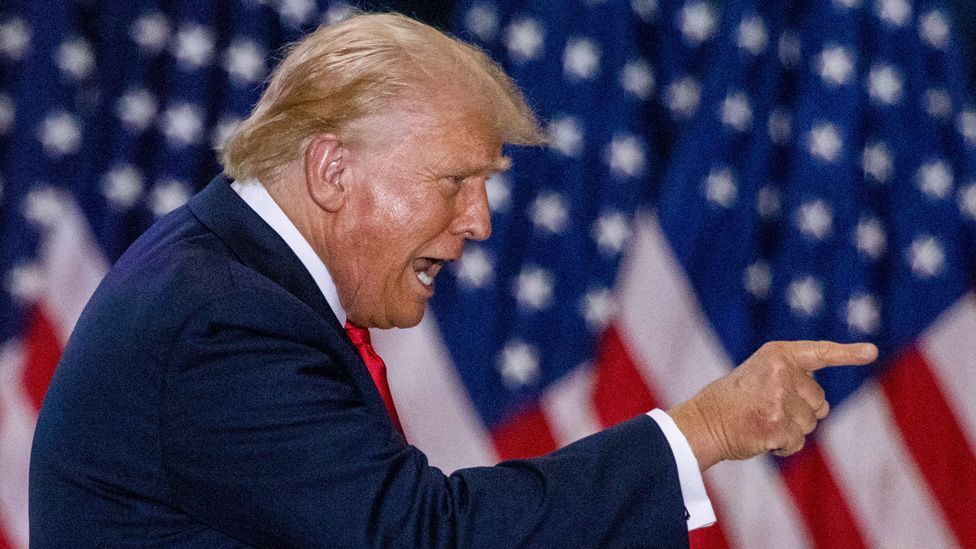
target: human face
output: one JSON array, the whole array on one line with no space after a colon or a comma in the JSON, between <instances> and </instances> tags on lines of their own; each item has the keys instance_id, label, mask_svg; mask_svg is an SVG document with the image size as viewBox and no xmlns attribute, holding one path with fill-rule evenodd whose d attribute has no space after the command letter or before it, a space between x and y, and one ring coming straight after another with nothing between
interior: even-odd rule
<instances>
[{"instance_id":1,"label":"human face","mask_svg":"<svg viewBox=\"0 0 976 549\"><path fill-rule=\"evenodd\" d=\"M338 213L335 234L339 239L330 269L333 274L343 307L352 323L365 327L410 327L418 324L435 289L435 279L445 263L460 258L466 239L481 240L488 238L491 228L485 184L490 174L506 167L499 136L475 110L454 104L388 113L362 120L355 132L364 137L349 146L343 156L346 167L343 178L347 199Z\"/></svg>"}]
</instances>

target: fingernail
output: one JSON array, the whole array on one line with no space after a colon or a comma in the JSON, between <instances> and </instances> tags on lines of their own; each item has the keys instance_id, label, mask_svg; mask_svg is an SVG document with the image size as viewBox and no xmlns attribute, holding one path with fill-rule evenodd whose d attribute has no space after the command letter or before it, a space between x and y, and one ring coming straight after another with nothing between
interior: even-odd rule
<instances>
[{"instance_id":1,"label":"fingernail","mask_svg":"<svg viewBox=\"0 0 976 549\"><path fill-rule=\"evenodd\" d=\"M864 344L866 345L861 345L861 348L859 352L860 356L865 359L870 359L874 358L875 354L873 345L868 344Z\"/></svg>"}]
</instances>

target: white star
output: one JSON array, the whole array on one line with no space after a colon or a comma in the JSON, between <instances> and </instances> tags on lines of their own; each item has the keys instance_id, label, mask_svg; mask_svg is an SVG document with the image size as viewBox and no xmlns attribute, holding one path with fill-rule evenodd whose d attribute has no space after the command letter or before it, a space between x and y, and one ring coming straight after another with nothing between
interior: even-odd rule
<instances>
[{"instance_id":1,"label":"white star","mask_svg":"<svg viewBox=\"0 0 976 549\"><path fill-rule=\"evenodd\" d=\"M754 55L760 54L765 48L768 42L768 33L763 19L757 16L753 16L743 19L739 24L737 41L738 47Z\"/></svg>"},{"instance_id":2,"label":"white star","mask_svg":"<svg viewBox=\"0 0 976 549\"><path fill-rule=\"evenodd\" d=\"M486 192L490 210L495 213L501 213L507 210L510 204L510 198L511 194L510 187L510 183L507 176L503 174L493 174L486 182Z\"/></svg>"},{"instance_id":3,"label":"white star","mask_svg":"<svg viewBox=\"0 0 976 549\"><path fill-rule=\"evenodd\" d=\"M130 35L135 43L142 48L153 53L159 53L164 47L169 38L170 32L170 27L167 19L162 13L150 13L142 16L135 21L130 28Z\"/></svg>"},{"instance_id":4,"label":"white star","mask_svg":"<svg viewBox=\"0 0 976 549\"><path fill-rule=\"evenodd\" d=\"M511 390L515 390L533 384L540 375L538 354L535 348L519 340L515 340L506 344L499 357L499 372L506 387Z\"/></svg>"},{"instance_id":5,"label":"white star","mask_svg":"<svg viewBox=\"0 0 976 549\"><path fill-rule=\"evenodd\" d=\"M24 20L19 18L13 18L0 23L0 54L13 61L17 61L23 58L30 43L30 30Z\"/></svg>"},{"instance_id":6,"label":"white star","mask_svg":"<svg viewBox=\"0 0 976 549\"><path fill-rule=\"evenodd\" d=\"M187 23L180 28L175 37L175 42L173 46L174 54L182 67L189 70L201 68L210 62L214 53L214 42L213 33L206 27L193 23Z\"/></svg>"},{"instance_id":7,"label":"white star","mask_svg":"<svg viewBox=\"0 0 976 549\"><path fill-rule=\"evenodd\" d=\"M771 111L767 125L770 139L777 145L786 145L792 136L792 117L789 111L783 107L776 107Z\"/></svg>"},{"instance_id":8,"label":"white star","mask_svg":"<svg viewBox=\"0 0 976 549\"><path fill-rule=\"evenodd\" d=\"M705 197L711 203L722 208L728 208L733 205L737 198L738 192L737 183L734 175L731 169L725 167L719 168L711 168L711 170L705 179Z\"/></svg>"},{"instance_id":9,"label":"white star","mask_svg":"<svg viewBox=\"0 0 976 549\"><path fill-rule=\"evenodd\" d=\"M561 233L568 226L568 212L565 202L559 194L548 192L543 192L535 199L530 207L530 216L535 227L540 230L553 234Z\"/></svg>"},{"instance_id":10,"label":"white star","mask_svg":"<svg viewBox=\"0 0 976 549\"><path fill-rule=\"evenodd\" d=\"M119 98L116 104L116 113L128 129L133 133L137 133L146 129L156 116L158 105L155 98L148 90L141 88L131 89Z\"/></svg>"},{"instance_id":11,"label":"white star","mask_svg":"<svg viewBox=\"0 0 976 549\"><path fill-rule=\"evenodd\" d=\"M330 5L325 14L324 19L326 25L331 25L345 20L352 16L355 12L355 9L349 3L339 1Z\"/></svg>"},{"instance_id":12,"label":"white star","mask_svg":"<svg viewBox=\"0 0 976 549\"><path fill-rule=\"evenodd\" d=\"M886 182L891 178L894 168L894 163L888 147L884 142L879 141L870 144L865 147L862 156L862 164L865 175L871 177L875 180L882 183Z\"/></svg>"},{"instance_id":13,"label":"white star","mask_svg":"<svg viewBox=\"0 0 976 549\"><path fill-rule=\"evenodd\" d=\"M837 127L832 123L822 123L813 127L809 133L808 140L809 153L816 158L829 163L833 163L838 160L843 148L843 143Z\"/></svg>"},{"instance_id":14,"label":"white star","mask_svg":"<svg viewBox=\"0 0 976 549\"><path fill-rule=\"evenodd\" d=\"M522 268L516 279L515 297L521 307L531 310L540 310L548 307L551 302L553 294L553 282L552 275L546 270L532 266L527 266Z\"/></svg>"},{"instance_id":15,"label":"white star","mask_svg":"<svg viewBox=\"0 0 976 549\"><path fill-rule=\"evenodd\" d=\"M705 2L695 1L684 5L678 17L678 25L685 41L691 46L697 46L712 37L716 32L718 20L712 6Z\"/></svg>"},{"instance_id":16,"label":"white star","mask_svg":"<svg viewBox=\"0 0 976 549\"><path fill-rule=\"evenodd\" d=\"M931 117L942 120L946 119L951 115L952 109L952 103L951 98L947 91L943 89L928 89L925 93L924 105L926 111Z\"/></svg>"},{"instance_id":17,"label":"white star","mask_svg":"<svg viewBox=\"0 0 976 549\"><path fill-rule=\"evenodd\" d=\"M875 5L875 10L878 17L888 24L898 27L904 26L908 21L912 14L912 6L905 0L876 0Z\"/></svg>"},{"instance_id":18,"label":"white star","mask_svg":"<svg viewBox=\"0 0 976 549\"><path fill-rule=\"evenodd\" d=\"M14 103L10 96L5 94L0 93L0 135L7 133L13 125L16 111Z\"/></svg>"},{"instance_id":19,"label":"white star","mask_svg":"<svg viewBox=\"0 0 976 549\"><path fill-rule=\"evenodd\" d=\"M795 67L800 61L802 57L802 43L798 35L794 31L786 30L781 33L778 43L777 50L779 59L782 65L786 67Z\"/></svg>"},{"instance_id":20,"label":"white star","mask_svg":"<svg viewBox=\"0 0 976 549\"><path fill-rule=\"evenodd\" d=\"M966 109L959 114L957 122L957 129L969 145L976 145L976 111L970 109Z\"/></svg>"},{"instance_id":21,"label":"white star","mask_svg":"<svg viewBox=\"0 0 976 549\"><path fill-rule=\"evenodd\" d=\"M462 286L469 289L476 289L485 287L493 278L493 268L491 259L485 251L479 246L473 245L469 245L458 262L456 267L457 277Z\"/></svg>"},{"instance_id":22,"label":"white star","mask_svg":"<svg viewBox=\"0 0 976 549\"><path fill-rule=\"evenodd\" d=\"M833 216L831 208L822 200L819 199L803 203L798 209L795 220L797 226L803 233L818 240L823 240L831 233Z\"/></svg>"},{"instance_id":23,"label":"white star","mask_svg":"<svg viewBox=\"0 0 976 549\"><path fill-rule=\"evenodd\" d=\"M950 35L950 26L947 16L940 10L934 10L923 15L919 21L919 32L925 42L931 46L938 49L945 49L949 43Z\"/></svg>"},{"instance_id":24,"label":"white star","mask_svg":"<svg viewBox=\"0 0 976 549\"><path fill-rule=\"evenodd\" d=\"M620 83L624 90L641 99L647 99L653 93L655 82L653 73L648 63L642 59L638 59L629 62L623 67L620 73Z\"/></svg>"},{"instance_id":25,"label":"white star","mask_svg":"<svg viewBox=\"0 0 976 549\"><path fill-rule=\"evenodd\" d=\"M847 323L851 330L866 335L875 333L880 325L880 310L879 305L875 297L869 294L860 294L851 297L848 301L846 309L846 317Z\"/></svg>"},{"instance_id":26,"label":"white star","mask_svg":"<svg viewBox=\"0 0 976 549\"><path fill-rule=\"evenodd\" d=\"M253 83L263 78L266 72L266 67L263 53L256 43L250 40L237 40L229 46L225 53L223 66L230 76L232 81L239 84L244 83Z\"/></svg>"},{"instance_id":27,"label":"white star","mask_svg":"<svg viewBox=\"0 0 976 549\"><path fill-rule=\"evenodd\" d=\"M534 19L528 18L523 18L511 23L506 32L505 44L509 55L515 63L521 64L535 59L542 50L544 39L544 31Z\"/></svg>"},{"instance_id":28,"label":"white star","mask_svg":"<svg viewBox=\"0 0 976 549\"><path fill-rule=\"evenodd\" d=\"M601 332L608 324L616 310L616 304L612 294L609 289L603 288L589 290L583 297L580 302L580 310L590 330L594 332Z\"/></svg>"},{"instance_id":29,"label":"white star","mask_svg":"<svg viewBox=\"0 0 976 549\"><path fill-rule=\"evenodd\" d=\"M870 69L868 80L869 95L874 102L884 105L893 105L901 100L903 93L903 80L900 72L894 66L887 64L876 64Z\"/></svg>"},{"instance_id":30,"label":"white star","mask_svg":"<svg viewBox=\"0 0 976 549\"><path fill-rule=\"evenodd\" d=\"M944 199L951 193L954 180L954 176L951 168L944 160L931 160L920 166L916 173L916 185L927 197L934 199Z\"/></svg>"},{"instance_id":31,"label":"white star","mask_svg":"<svg viewBox=\"0 0 976 549\"><path fill-rule=\"evenodd\" d=\"M601 253L605 255L611 256L621 252L631 233L627 217L623 214L619 212L609 212L601 215L594 223L592 230L592 235Z\"/></svg>"},{"instance_id":32,"label":"white star","mask_svg":"<svg viewBox=\"0 0 976 549\"><path fill-rule=\"evenodd\" d=\"M658 11L658 4L657 0L631 0L631 8L637 16L645 22L651 22L656 18Z\"/></svg>"},{"instance_id":33,"label":"white star","mask_svg":"<svg viewBox=\"0 0 976 549\"><path fill-rule=\"evenodd\" d=\"M880 219L873 217L864 217L859 221L855 231L855 241L858 251L862 254L872 259L879 259L884 253L887 246L886 235Z\"/></svg>"},{"instance_id":34,"label":"white star","mask_svg":"<svg viewBox=\"0 0 976 549\"><path fill-rule=\"evenodd\" d=\"M55 61L61 72L70 78L77 80L81 80L89 76L95 67L95 59L91 47L87 41L81 38L73 38L65 41L59 46L55 57Z\"/></svg>"},{"instance_id":35,"label":"white star","mask_svg":"<svg viewBox=\"0 0 976 549\"><path fill-rule=\"evenodd\" d=\"M764 220L771 220L779 215L781 207L781 201L780 192L774 187L768 185L759 189L757 196L757 201L756 206L757 212Z\"/></svg>"},{"instance_id":36,"label":"white star","mask_svg":"<svg viewBox=\"0 0 976 549\"><path fill-rule=\"evenodd\" d=\"M636 177L642 173L645 165L645 153L644 146L637 137L627 134L619 134L614 136L606 151L607 162L612 172L618 176L629 177Z\"/></svg>"},{"instance_id":37,"label":"white star","mask_svg":"<svg viewBox=\"0 0 976 549\"><path fill-rule=\"evenodd\" d=\"M123 164L115 167L103 177L101 189L103 194L112 205L120 209L127 209L134 205L142 195L144 184L142 175L136 167L130 164Z\"/></svg>"},{"instance_id":38,"label":"white star","mask_svg":"<svg viewBox=\"0 0 976 549\"><path fill-rule=\"evenodd\" d=\"M564 116L551 122L548 127L549 144L551 148L556 150L568 157L576 157L581 153L583 145L583 134L578 119L572 116Z\"/></svg>"},{"instance_id":39,"label":"white star","mask_svg":"<svg viewBox=\"0 0 976 549\"><path fill-rule=\"evenodd\" d=\"M298 27L308 22L315 10L316 6L314 0L281 0L278 9L279 16L289 24Z\"/></svg>"},{"instance_id":40,"label":"white star","mask_svg":"<svg viewBox=\"0 0 976 549\"><path fill-rule=\"evenodd\" d=\"M946 258L942 245L932 236L925 235L915 238L907 251L908 261L913 272L918 278L926 279L933 277L939 274L943 271Z\"/></svg>"},{"instance_id":41,"label":"white star","mask_svg":"<svg viewBox=\"0 0 976 549\"><path fill-rule=\"evenodd\" d=\"M668 87L665 94L665 102L676 118L689 118L694 115L698 108L701 94L700 85L696 79L690 76L686 76L671 83Z\"/></svg>"},{"instance_id":42,"label":"white star","mask_svg":"<svg viewBox=\"0 0 976 549\"><path fill-rule=\"evenodd\" d=\"M190 194L187 186L184 182L174 179L166 179L155 184L152 189L149 199L149 208L155 216L161 217L185 204L189 198Z\"/></svg>"},{"instance_id":43,"label":"white star","mask_svg":"<svg viewBox=\"0 0 976 549\"><path fill-rule=\"evenodd\" d=\"M819 74L824 83L830 86L840 86L850 82L855 68L853 56L849 48L834 44L830 44L825 47L817 57L816 63Z\"/></svg>"},{"instance_id":44,"label":"white star","mask_svg":"<svg viewBox=\"0 0 976 549\"><path fill-rule=\"evenodd\" d=\"M823 287L820 281L812 276L808 276L792 281L787 290L788 302L791 309L795 315L807 318L815 316L820 312L823 304Z\"/></svg>"},{"instance_id":45,"label":"white star","mask_svg":"<svg viewBox=\"0 0 976 549\"><path fill-rule=\"evenodd\" d=\"M167 108L162 114L160 124L161 130L172 147L192 145L198 141L203 131L202 110L198 107L188 103L180 103Z\"/></svg>"},{"instance_id":46,"label":"white star","mask_svg":"<svg viewBox=\"0 0 976 549\"><path fill-rule=\"evenodd\" d=\"M763 299L767 298L771 287L772 279L772 273L769 265L765 261L759 260L749 265L744 273L743 282L744 286L748 292L758 299Z\"/></svg>"},{"instance_id":47,"label":"white star","mask_svg":"<svg viewBox=\"0 0 976 549\"><path fill-rule=\"evenodd\" d=\"M854 9L860 7L861 3L861 0L834 0L834 5L844 9Z\"/></svg>"},{"instance_id":48,"label":"white star","mask_svg":"<svg viewBox=\"0 0 976 549\"><path fill-rule=\"evenodd\" d=\"M600 58L600 48L593 40L586 38L570 38L564 51L563 64L565 74L572 79L581 79L588 80L593 78L599 70Z\"/></svg>"},{"instance_id":49,"label":"white star","mask_svg":"<svg viewBox=\"0 0 976 549\"><path fill-rule=\"evenodd\" d=\"M240 118L232 115L224 115L218 122L212 131L210 141L212 148L219 150L236 130L242 121Z\"/></svg>"},{"instance_id":50,"label":"white star","mask_svg":"<svg viewBox=\"0 0 976 549\"><path fill-rule=\"evenodd\" d=\"M958 203L962 214L971 220L976 220L976 183L972 183L960 188L958 192Z\"/></svg>"},{"instance_id":51,"label":"white star","mask_svg":"<svg viewBox=\"0 0 976 549\"><path fill-rule=\"evenodd\" d=\"M498 17L497 12L494 6L478 3L471 7L465 15L465 27L482 41L488 41L494 39L497 33L498 25Z\"/></svg>"},{"instance_id":52,"label":"white star","mask_svg":"<svg viewBox=\"0 0 976 549\"><path fill-rule=\"evenodd\" d=\"M741 132L747 131L751 127L753 115L753 112L748 98L743 92L730 92L726 96L721 105L720 110L721 119L723 124Z\"/></svg>"},{"instance_id":53,"label":"white star","mask_svg":"<svg viewBox=\"0 0 976 549\"><path fill-rule=\"evenodd\" d=\"M34 264L20 264L10 269L7 274L6 285L7 292L19 301L28 303L37 301L45 293L46 281L43 270L38 266Z\"/></svg>"},{"instance_id":54,"label":"white star","mask_svg":"<svg viewBox=\"0 0 976 549\"><path fill-rule=\"evenodd\" d=\"M42 143L47 154L55 158L76 153L80 147L82 133L79 120L73 115L63 110L53 112L47 116L41 124L38 133L38 137Z\"/></svg>"},{"instance_id":55,"label":"white star","mask_svg":"<svg viewBox=\"0 0 976 549\"><path fill-rule=\"evenodd\" d=\"M23 207L24 218L42 227L48 228L54 225L59 219L63 218L66 210L65 200L60 192L45 186L33 190L24 198Z\"/></svg>"}]
</instances>

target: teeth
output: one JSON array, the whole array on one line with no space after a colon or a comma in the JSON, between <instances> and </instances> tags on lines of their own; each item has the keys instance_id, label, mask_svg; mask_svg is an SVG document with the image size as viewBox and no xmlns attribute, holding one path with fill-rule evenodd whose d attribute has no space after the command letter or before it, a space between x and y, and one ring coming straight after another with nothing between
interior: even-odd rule
<instances>
[{"instance_id":1,"label":"teeth","mask_svg":"<svg viewBox=\"0 0 976 549\"><path fill-rule=\"evenodd\" d=\"M430 275L423 271L419 271L417 274L418 279L427 287L431 286L434 280Z\"/></svg>"}]
</instances>

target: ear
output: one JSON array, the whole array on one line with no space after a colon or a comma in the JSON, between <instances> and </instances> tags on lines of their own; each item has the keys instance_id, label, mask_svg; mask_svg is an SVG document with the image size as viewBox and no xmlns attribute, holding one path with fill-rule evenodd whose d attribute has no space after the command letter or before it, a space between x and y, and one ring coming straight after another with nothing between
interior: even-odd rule
<instances>
[{"instance_id":1,"label":"ear","mask_svg":"<svg viewBox=\"0 0 976 549\"><path fill-rule=\"evenodd\" d=\"M344 150L342 142L332 133L314 135L305 151L304 160L304 172L308 191L313 200L318 206L327 211L334 212L342 207L346 199L346 188L343 183L343 175L345 168L343 157Z\"/></svg>"}]
</instances>

